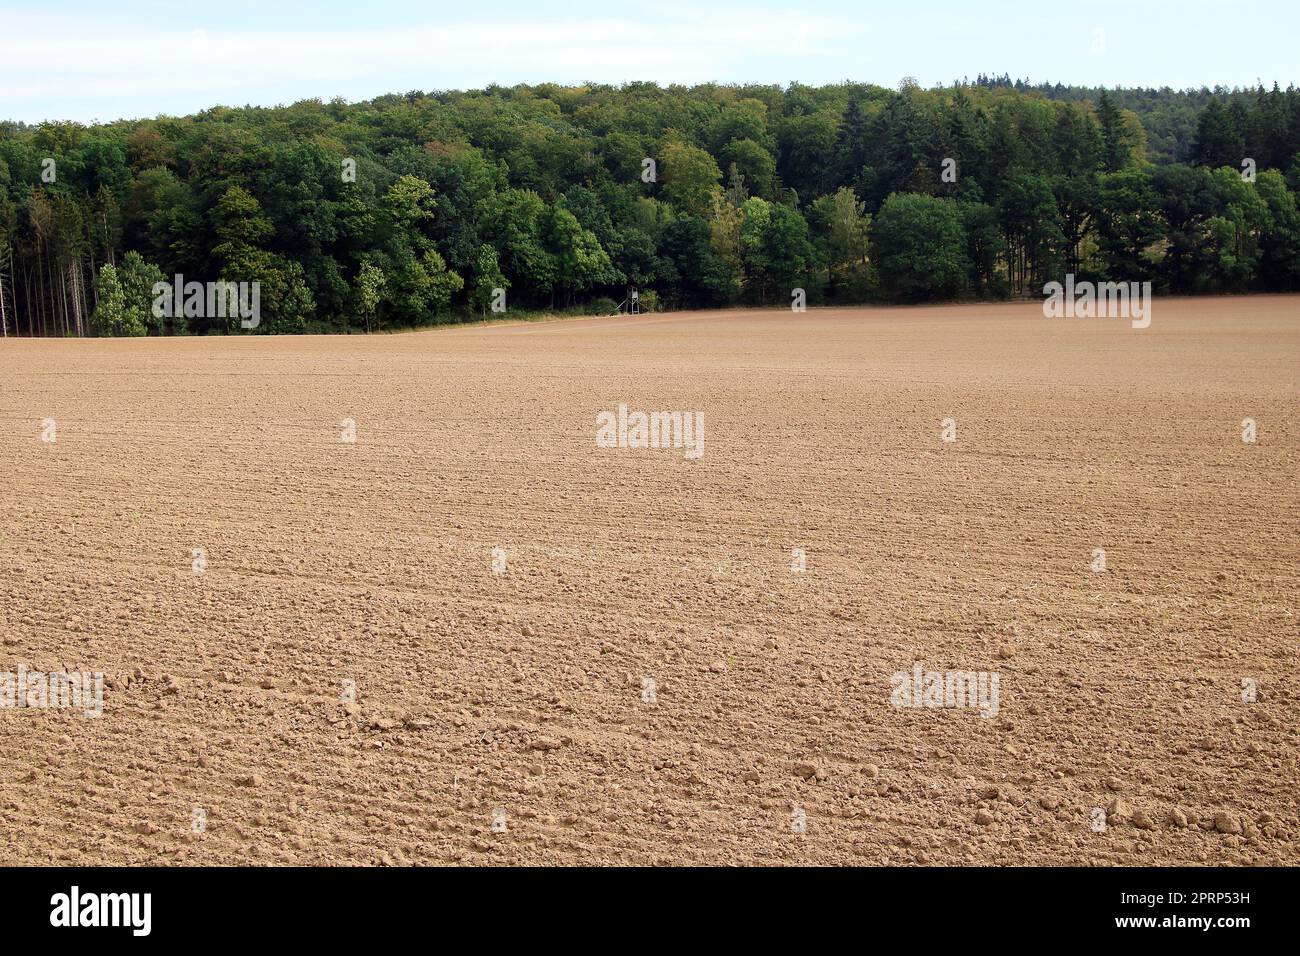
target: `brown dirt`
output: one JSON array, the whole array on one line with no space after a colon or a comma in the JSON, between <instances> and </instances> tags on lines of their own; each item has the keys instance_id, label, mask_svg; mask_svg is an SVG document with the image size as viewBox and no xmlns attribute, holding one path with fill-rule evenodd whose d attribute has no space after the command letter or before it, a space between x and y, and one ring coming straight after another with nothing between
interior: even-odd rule
<instances>
[{"instance_id":1,"label":"brown dirt","mask_svg":"<svg viewBox=\"0 0 1300 956\"><path fill-rule=\"evenodd\" d=\"M0 710L0 864L342 863L1297 864L1297 776L1297 385L1300 297L1157 300L1150 330L1107 319L1044 320L1038 304L684 314L441 330L400 336L0 342L0 671L79 665L112 678L99 720L60 710ZM705 412L706 454L595 447L595 414L620 405ZM995 671L1001 711L892 707L891 675L919 663L929 670ZM807 549L807 572L791 573L791 549ZM356 420L357 443L340 442L341 419ZM956 419L957 442L940 441L940 421ZM57 421L57 443L39 440L44 418ZM1240 440L1245 417L1258 421L1257 443ZM207 571L192 571L191 548L206 549ZM506 573L492 573L492 548L507 552ZM1106 549L1107 571L1092 572L1093 549ZM642 702L643 678L656 681L656 703ZM1094 832L1096 807L1111 810L1105 832ZM194 809L207 812L206 832L192 833Z\"/></svg>"}]
</instances>

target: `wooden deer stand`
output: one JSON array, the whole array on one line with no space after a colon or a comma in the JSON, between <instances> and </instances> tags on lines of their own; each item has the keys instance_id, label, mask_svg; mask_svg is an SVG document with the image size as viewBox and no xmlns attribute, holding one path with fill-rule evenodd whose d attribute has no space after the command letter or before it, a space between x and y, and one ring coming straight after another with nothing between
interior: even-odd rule
<instances>
[{"instance_id":1,"label":"wooden deer stand","mask_svg":"<svg viewBox=\"0 0 1300 956\"><path fill-rule=\"evenodd\" d=\"M633 315L641 314L639 302L639 292L634 288L629 287L627 298L620 303L612 315L618 315L623 314L626 307L626 314Z\"/></svg>"}]
</instances>

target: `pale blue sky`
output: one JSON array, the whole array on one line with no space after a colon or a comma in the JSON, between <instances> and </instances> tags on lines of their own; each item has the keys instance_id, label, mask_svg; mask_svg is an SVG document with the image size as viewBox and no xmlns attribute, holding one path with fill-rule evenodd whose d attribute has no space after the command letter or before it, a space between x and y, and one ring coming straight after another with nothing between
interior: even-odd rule
<instances>
[{"instance_id":1,"label":"pale blue sky","mask_svg":"<svg viewBox=\"0 0 1300 956\"><path fill-rule=\"evenodd\" d=\"M154 0L0 0L0 119L109 119L192 112L214 105L273 105L310 97L364 99L385 93L533 82L702 82L823 83L852 79L892 86L909 74L926 86L984 72L1087 85L1207 86L1300 83L1300 3L1295 0L1014 0L896 0L886 3L839 0L572 0L546 5L535 0L481 0L471 3L272 0L171 3Z\"/></svg>"}]
</instances>

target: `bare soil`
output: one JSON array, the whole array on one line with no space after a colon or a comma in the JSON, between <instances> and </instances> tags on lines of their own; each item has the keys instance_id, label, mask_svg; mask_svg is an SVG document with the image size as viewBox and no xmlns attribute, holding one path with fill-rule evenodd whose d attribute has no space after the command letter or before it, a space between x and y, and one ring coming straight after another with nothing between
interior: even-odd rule
<instances>
[{"instance_id":1,"label":"bare soil","mask_svg":"<svg viewBox=\"0 0 1300 956\"><path fill-rule=\"evenodd\" d=\"M390 336L0 342L0 671L86 669L108 675L102 718L63 709L0 709L0 864L1297 864L1300 860L1297 649L1300 297L1157 299L1149 330L1115 319L1044 319L1039 304L694 313L448 329ZM596 447L596 415L619 407L704 412L706 451ZM891 679L917 666L997 675L999 709L894 707ZM1256 442L1242 441L1244 418L1256 421Z\"/></svg>"}]
</instances>

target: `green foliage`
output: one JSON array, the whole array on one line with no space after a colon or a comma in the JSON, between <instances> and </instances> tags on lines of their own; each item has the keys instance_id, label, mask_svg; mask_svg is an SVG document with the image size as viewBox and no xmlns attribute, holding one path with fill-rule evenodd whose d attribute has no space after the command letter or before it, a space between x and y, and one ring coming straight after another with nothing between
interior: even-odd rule
<instances>
[{"instance_id":1,"label":"green foliage","mask_svg":"<svg viewBox=\"0 0 1300 956\"><path fill-rule=\"evenodd\" d=\"M156 317L153 312L154 292L155 285L164 281L164 275L157 266L146 261L136 251L129 251L124 255L120 266L117 270L117 278L123 294L126 328L149 328L157 334L167 334L165 324L168 319Z\"/></svg>"},{"instance_id":2,"label":"green foliage","mask_svg":"<svg viewBox=\"0 0 1300 956\"><path fill-rule=\"evenodd\" d=\"M704 149L678 142L669 142L663 149L663 165L664 194L668 201L688 214L700 216L706 214L710 205L712 190L721 181L721 172L715 159Z\"/></svg>"},{"instance_id":3,"label":"green foliage","mask_svg":"<svg viewBox=\"0 0 1300 956\"><path fill-rule=\"evenodd\" d=\"M730 140L720 151L719 159L724 167L732 171L732 175L742 177L744 182L749 184L757 195L768 196L773 194L776 174L776 163L771 153L758 143L751 139Z\"/></svg>"},{"instance_id":4,"label":"green foliage","mask_svg":"<svg viewBox=\"0 0 1300 956\"><path fill-rule=\"evenodd\" d=\"M1139 136L1129 123L1120 107L1114 103L1107 91L1102 91L1097 104L1097 117L1100 127L1102 151L1102 165L1105 172L1118 172L1130 163L1133 149L1139 140Z\"/></svg>"},{"instance_id":5,"label":"green foliage","mask_svg":"<svg viewBox=\"0 0 1300 956\"><path fill-rule=\"evenodd\" d=\"M275 334L304 332L315 313L313 296L307 286L302 266L298 262L274 255L264 254L259 256L254 271L246 274L245 281L257 281L260 285L260 322L256 331ZM230 317L228 329L233 330L238 324L235 318Z\"/></svg>"},{"instance_id":6,"label":"green foliage","mask_svg":"<svg viewBox=\"0 0 1300 956\"><path fill-rule=\"evenodd\" d=\"M840 187L834 194L820 197L811 206L810 214L815 227L819 258L827 266L831 293L843 288L851 297L860 298L865 294L868 271L868 258L871 217L866 211L865 202L860 202L851 187Z\"/></svg>"},{"instance_id":7,"label":"green foliage","mask_svg":"<svg viewBox=\"0 0 1300 956\"><path fill-rule=\"evenodd\" d=\"M917 301L954 296L960 291L971 269L961 207L952 200L913 194L892 194L884 203L875 219L874 250L882 290L890 297L902 301Z\"/></svg>"},{"instance_id":8,"label":"green foliage","mask_svg":"<svg viewBox=\"0 0 1300 956\"><path fill-rule=\"evenodd\" d=\"M790 288L805 288L813 301L857 302L879 294L904 300L1030 294L1068 272L1123 281L1150 279L1172 293L1296 289L1300 281L1300 90L1104 90L982 77L931 90L846 83L827 86L532 86L381 97L361 104L305 102L274 109L215 109L193 116L100 124L0 124L0 250L9 326L22 334L126 334L141 326L158 334L238 332L237 319L152 317L152 285L163 277L259 283L262 332L403 328L488 314L494 289L508 289L510 309L533 311L625 297L629 285L665 308L787 302ZM57 181L40 179L46 157L57 160ZM658 180L642 179L645 159L655 160ZM1246 158L1258 169L1254 183L1240 177Z\"/></svg>"},{"instance_id":9,"label":"green foliage","mask_svg":"<svg viewBox=\"0 0 1300 956\"><path fill-rule=\"evenodd\" d=\"M97 334L103 336L142 336L146 334L145 324L129 305L115 266L106 264L102 268L96 280L97 305L91 319L91 325Z\"/></svg>"},{"instance_id":10,"label":"green foliage","mask_svg":"<svg viewBox=\"0 0 1300 956\"><path fill-rule=\"evenodd\" d=\"M371 330L372 324L382 301L387 280L385 273L370 261L363 261L360 267L354 287L354 308L357 314L364 318L367 332Z\"/></svg>"},{"instance_id":11,"label":"green foliage","mask_svg":"<svg viewBox=\"0 0 1300 956\"><path fill-rule=\"evenodd\" d=\"M1049 178L1041 175L1018 173L1009 177L997 203L997 213L1006 245L1008 282L1014 292L1032 292L1061 271L1058 252L1066 242L1060 225L1061 216Z\"/></svg>"},{"instance_id":12,"label":"green foliage","mask_svg":"<svg viewBox=\"0 0 1300 956\"><path fill-rule=\"evenodd\" d=\"M1151 278L1156 244L1164 238L1165 226L1151 177L1142 170L1132 169L1103 175L1100 181L1098 227L1098 244L1107 277L1119 281L1145 281Z\"/></svg>"},{"instance_id":13,"label":"green foliage","mask_svg":"<svg viewBox=\"0 0 1300 956\"><path fill-rule=\"evenodd\" d=\"M491 307L496 289L508 289L510 283L500 268L497 252L492 246L484 244L480 246L474 265L474 277L470 300L479 310L481 314L486 314L487 309Z\"/></svg>"},{"instance_id":14,"label":"green foliage","mask_svg":"<svg viewBox=\"0 0 1300 956\"><path fill-rule=\"evenodd\" d=\"M1210 167L1227 166L1240 169L1240 164L1246 156L1245 139L1232 116L1217 97L1209 102L1198 119L1195 147L1195 157L1198 163Z\"/></svg>"},{"instance_id":15,"label":"green foliage","mask_svg":"<svg viewBox=\"0 0 1300 956\"><path fill-rule=\"evenodd\" d=\"M585 291L595 286L608 286L620 281L620 275L613 267L608 256L593 231L583 228L574 215L564 205L556 205L551 211L546 231L546 243L555 264L555 286L566 294L566 306L570 303L574 294Z\"/></svg>"},{"instance_id":16,"label":"green foliage","mask_svg":"<svg viewBox=\"0 0 1300 956\"><path fill-rule=\"evenodd\" d=\"M967 243L967 256L970 267L968 287L973 293L982 297L998 297L1006 295L1010 287L1009 280L998 269L999 262L1007 259L1007 243L1000 229L996 210L984 203L960 202L960 206Z\"/></svg>"},{"instance_id":17,"label":"green foliage","mask_svg":"<svg viewBox=\"0 0 1300 956\"><path fill-rule=\"evenodd\" d=\"M749 289L756 293L760 302L766 302L774 294L779 300L788 301L792 289L805 286L816 253L810 241L807 223L799 212L786 206L769 202L759 197L750 197L741 208L743 217L740 236L742 257Z\"/></svg>"},{"instance_id":18,"label":"green foliage","mask_svg":"<svg viewBox=\"0 0 1300 956\"><path fill-rule=\"evenodd\" d=\"M1211 270L1206 282L1216 291L1244 291L1257 268L1260 256L1259 236L1269 222L1269 207L1253 185L1243 181L1238 171L1231 168L1222 168L1211 171L1211 188L1217 199L1217 213L1207 221Z\"/></svg>"},{"instance_id":19,"label":"green foliage","mask_svg":"<svg viewBox=\"0 0 1300 956\"><path fill-rule=\"evenodd\" d=\"M735 292L735 281L729 263L716 253L711 245L709 225L705 220L683 214L666 227L662 235L661 250L665 260L662 285L669 300L678 305L720 306L730 302Z\"/></svg>"},{"instance_id":20,"label":"green foliage","mask_svg":"<svg viewBox=\"0 0 1300 956\"><path fill-rule=\"evenodd\" d=\"M1257 192L1267 207L1268 227L1261 232L1259 274L1264 288L1279 291L1300 291L1300 215L1295 194L1289 191L1282 175L1274 169L1259 174L1256 184Z\"/></svg>"}]
</instances>

